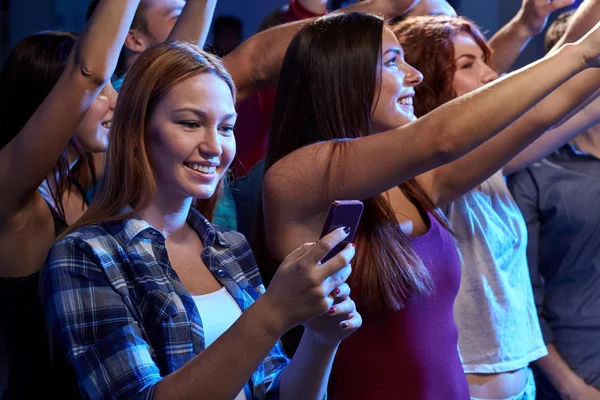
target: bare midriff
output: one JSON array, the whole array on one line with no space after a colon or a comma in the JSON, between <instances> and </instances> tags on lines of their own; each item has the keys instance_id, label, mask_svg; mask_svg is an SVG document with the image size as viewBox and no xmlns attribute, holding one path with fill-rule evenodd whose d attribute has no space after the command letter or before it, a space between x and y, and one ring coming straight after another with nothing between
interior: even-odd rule
<instances>
[{"instance_id":1,"label":"bare midriff","mask_svg":"<svg viewBox=\"0 0 600 400\"><path fill-rule=\"evenodd\" d=\"M465 374L470 388L470 393L472 398L489 399L506 399L519 394L523 391L526 386L530 372L526 367L518 370L494 374Z\"/></svg>"}]
</instances>

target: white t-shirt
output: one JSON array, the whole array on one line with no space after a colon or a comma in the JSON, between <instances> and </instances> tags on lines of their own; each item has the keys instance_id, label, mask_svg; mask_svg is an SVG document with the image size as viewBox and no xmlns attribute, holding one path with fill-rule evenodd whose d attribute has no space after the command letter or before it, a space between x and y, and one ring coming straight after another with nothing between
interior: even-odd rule
<instances>
[{"instance_id":1,"label":"white t-shirt","mask_svg":"<svg viewBox=\"0 0 600 400\"><path fill-rule=\"evenodd\" d=\"M204 295L192 296L200 315L203 327L205 343L205 348L207 348L221 335L241 316L242 312L239 306L235 300L223 286L221 289L215 292ZM247 400L248 398L243 389L233 400Z\"/></svg>"},{"instance_id":2,"label":"white t-shirt","mask_svg":"<svg viewBox=\"0 0 600 400\"><path fill-rule=\"evenodd\" d=\"M482 184L478 190L474 190L450 204L445 211L451 226L457 235L463 262L460 287L454 306L454 314L459 332L459 350L465 373L498 373L521 369L533 361L546 355L547 351L542 337L531 285L526 255L527 241L527 227L518 207L508 189L502 172L498 172Z\"/></svg>"}]
</instances>

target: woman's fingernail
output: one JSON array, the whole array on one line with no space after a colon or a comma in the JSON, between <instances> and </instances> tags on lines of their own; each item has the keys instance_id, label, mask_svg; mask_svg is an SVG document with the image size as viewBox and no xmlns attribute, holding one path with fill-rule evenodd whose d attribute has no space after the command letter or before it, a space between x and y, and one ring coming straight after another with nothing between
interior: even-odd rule
<instances>
[{"instance_id":1,"label":"woman's fingernail","mask_svg":"<svg viewBox=\"0 0 600 400\"><path fill-rule=\"evenodd\" d=\"M331 315L335 314L336 310L335 307L331 307L327 312L327 314Z\"/></svg>"},{"instance_id":2,"label":"woman's fingernail","mask_svg":"<svg viewBox=\"0 0 600 400\"><path fill-rule=\"evenodd\" d=\"M354 243L351 243L352 246L355 250L356 246Z\"/></svg>"},{"instance_id":3,"label":"woman's fingernail","mask_svg":"<svg viewBox=\"0 0 600 400\"><path fill-rule=\"evenodd\" d=\"M347 226L343 228L343 229L346 234L349 234L351 230L351 228Z\"/></svg>"},{"instance_id":4,"label":"woman's fingernail","mask_svg":"<svg viewBox=\"0 0 600 400\"><path fill-rule=\"evenodd\" d=\"M337 295L339 295L341 291L339 290L341 289L337 288L334 290L334 294Z\"/></svg>"},{"instance_id":5,"label":"woman's fingernail","mask_svg":"<svg viewBox=\"0 0 600 400\"><path fill-rule=\"evenodd\" d=\"M342 322L340 325L340 326L342 329L346 329L348 326L349 325L345 322Z\"/></svg>"}]
</instances>

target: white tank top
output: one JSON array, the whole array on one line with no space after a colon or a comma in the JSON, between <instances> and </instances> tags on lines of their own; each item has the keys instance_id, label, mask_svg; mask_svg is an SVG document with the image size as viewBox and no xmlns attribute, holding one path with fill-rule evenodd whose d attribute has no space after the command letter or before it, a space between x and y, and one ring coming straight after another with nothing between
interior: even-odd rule
<instances>
[{"instance_id":1,"label":"white tank top","mask_svg":"<svg viewBox=\"0 0 600 400\"><path fill-rule=\"evenodd\" d=\"M215 292L204 295L192 296L201 317L204 332L205 344L205 349L209 346L222 334L238 319L242 312L234 298L229 293L224 286L221 289ZM247 400L248 398L243 389L235 398L235 400Z\"/></svg>"}]
</instances>

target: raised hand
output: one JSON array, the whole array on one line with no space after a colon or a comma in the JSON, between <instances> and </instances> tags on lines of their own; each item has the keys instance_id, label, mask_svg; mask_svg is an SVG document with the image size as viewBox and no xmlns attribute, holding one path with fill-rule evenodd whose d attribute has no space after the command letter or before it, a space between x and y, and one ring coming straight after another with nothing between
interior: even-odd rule
<instances>
[{"instance_id":1,"label":"raised hand","mask_svg":"<svg viewBox=\"0 0 600 400\"><path fill-rule=\"evenodd\" d=\"M521 8L518 14L518 20L528 31L532 36L540 33L546 25L549 15L553 12L573 4L575 0L523 0Z\"/></svg>"},{"instance_id":2,"label":"raised hand","mask_svg":"<svg viewBox=\"0 0 600 400\"><path fill-rule=\"evenodd\" d=\"M293 327L307 322L317 317L322 316L332 307L337 299L341 315L347 315L350 324L360 324L353 314L355 310L353 304L347 297L346 289L342 286L351 273L350 261L355 253L354 247L349 245L337 255L323 264L319 262L324 256L347 236L343 228L339 228L326 236L314 244L305 244L286 257L278 269L262 299L269 309L272 316L278 319L279 328L285 332ZM340 293L331 295L335 290L341 287Z\"/></svg>"}]
</instances>

